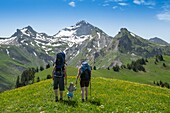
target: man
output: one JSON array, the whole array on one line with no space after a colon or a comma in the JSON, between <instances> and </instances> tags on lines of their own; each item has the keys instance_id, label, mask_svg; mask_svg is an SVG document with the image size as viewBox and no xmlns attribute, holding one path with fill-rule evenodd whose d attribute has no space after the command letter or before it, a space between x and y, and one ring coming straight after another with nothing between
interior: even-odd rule
<instances>
[{"instance_id":1,"label":"man","mask_svg":"<svg viewBox=\"0 0 170 113\"><path fill-rule=\"evenodd\" d=\"M64 89L67 84L67 76L66 71L65 60L65 56L64 52L60 52L62 53L58 53L56 57L56 59L52 73L52 77L54 82L54 91L56 98L55 102L56 101L57 103L58 99L58 87L60 91L60 100L63 100L63 93Z\"/></svg>"},{"instance_id":2,"label":"man","mask_svg":"<svg viewBox=\"0 0 170 113\"><path fill-rule=\"evenodd\" d=\"M78 72L76 80L76 84L77 84L77 80L78 80L80 76L80 84L81 88L82 102L84 102L84 89L86 93L86 100L88 100L88 88L91 77L91 69L87 62L82 62L81 66L78 70Z\"/></svg>"}]
</instances>

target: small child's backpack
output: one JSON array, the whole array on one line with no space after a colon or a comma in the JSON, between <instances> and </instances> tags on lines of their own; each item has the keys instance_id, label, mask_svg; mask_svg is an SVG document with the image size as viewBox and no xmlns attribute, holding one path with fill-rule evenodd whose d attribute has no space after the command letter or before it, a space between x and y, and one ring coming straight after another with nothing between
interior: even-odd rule
<instances>
[{"instance_id":1,"label":"small child's backpack","mask_svg":"<svg viewBox=\"0 0 170 113\"><path fill-rule=\"evenodd\" d=\"M55 67L56 71L55 69L55 75L58 77L63 77L64 73L63 71L64 71L65 57L65 56L64 52L61 52L57 54L56 57Z\"/></svg>"},{"instance_id":2,"label":"small child's backpack","mask_svg":"<svg viewBox=\"0 0 170 113\"><path fill-rule=\"evenodd\" d=\"M80 75L80 79L84 81L89 81L91 77L91 69L87 62L83 62L80 69L81 74Z\"/></svg>"}]
</instances>

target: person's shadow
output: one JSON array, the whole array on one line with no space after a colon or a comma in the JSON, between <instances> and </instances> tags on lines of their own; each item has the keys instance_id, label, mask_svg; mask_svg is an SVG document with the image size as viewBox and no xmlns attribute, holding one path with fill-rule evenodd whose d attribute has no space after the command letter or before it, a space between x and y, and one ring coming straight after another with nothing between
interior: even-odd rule
<instances>
[{"instance_id":1,"label":"person's shadow","mask_svg":"<svg viewBox=\"0 0 170 113\"><path fill-rule=\"evenodd\" d=\"M62 102L67 105L75 107L78 106L78 102L73 100L63 100Z\"/></svg>"},{"instance_id":2,"label":"person's shadow","mask_svg":"<svg viewBox=\"0 0 170 113\"><path fill-rule=\"evenodd\" d=\"M91 99L93 100L89 100L90 103L97 106L100 106L101 104L100 100L96 99L96 100Z\"/></svg>"}]
</instances>

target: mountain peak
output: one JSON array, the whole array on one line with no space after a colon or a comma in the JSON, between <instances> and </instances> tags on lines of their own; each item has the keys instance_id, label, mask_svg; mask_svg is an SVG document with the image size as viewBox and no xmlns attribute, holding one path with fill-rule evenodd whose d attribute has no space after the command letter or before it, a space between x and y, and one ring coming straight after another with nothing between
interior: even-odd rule
<instances>
[{"instance_id":1,"label":"mountain peak","mask_svg":"<svg viewBox=\"0 0 170 113\"><path fill-rule=\"evenodd\" d=\"M88 25L89 23L84 20L81 21L77 23L76 22L76 26L81 25Z\"/></svg>"},{"instance_id":2,"label":"mountain peak","mask_svg":"<svg viewBox=\"0 0 170 113\"><path fill-rule=\"evenodd\" d=\"M53 36L58 37L70 37L75 36L75 35L79 37L83 36L87 35L86 36L91 34L92 30L96 29L95 28L95 27L84 20L81 21L76 23L76 25L65 28L61 30L55 35Z\"/></svg>"},{"instance_id":3,"label":"mountain peak","mask_svg":"<svg viewBox=\"0 0 170 113\"><path fill-rule=\"evenodd\" d=\"M130 32L126 29L128 28L121 28L120 31L122 33L128 33Z\"/></svg>"},{"instance_id":4,"label":"mountain peak","mask_svg":"<svg viewBox=\"0 0 170 113\"><path fill-rule=\"evenodd\" d=\"M34 31L32 27L28 25L28 26L23 28L22 30L21 28L21 31L27 33L31 33L35 34L36 33L35 30Z\"/></svg>"},{"instance_id":5,"label":"mountain peak","mask_svg":"<svg viewBox=\"0 0 170 113\"><path fill-rule=\"evenodd\" d=\"M32 27L28 25L28 26L24 28L27 29L31 31L34 31Z\"/></svg>"},{"instance_id":6,"label":"mountain peak","mask_svg":"<svg viewBox=\"0 0 170 113\"><path fill-rule=\"evenodd\" d=\"M17 30L11 37L24 35L27 36L35 36L37 32L34 30L33 29L31 26L26 26L28 27L25 27L21 29L17 29Z\"/></svg>"}]
</instances>

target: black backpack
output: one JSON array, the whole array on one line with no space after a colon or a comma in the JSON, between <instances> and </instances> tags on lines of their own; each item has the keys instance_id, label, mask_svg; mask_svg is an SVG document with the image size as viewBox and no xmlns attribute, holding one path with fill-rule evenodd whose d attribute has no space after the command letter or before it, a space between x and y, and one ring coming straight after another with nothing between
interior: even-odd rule
<instances>
[{"instance_id":1,"label":"black backpack","mask_svg":"<svg viewBox=\"0 0 170 113\"><path fill-rule=\"evenodd\" d=\"M54 75L58 77L63 77L64 73L63 71L64 71L65 58L65 54L62 52L58 53L56 56L55 69L55 74Z\"/></svg>"},{"instance_id":2,"label":"black backpack","mask_svg":"<svg viewBox=\"0 0 170 113\"><path fill-rule=\"evenodd\" d=\"M87 62L83 62L80 69L81 73L80 75L80 79L84 81L89 81L91 77L91 71L90 67Z\"/></svg>"}]
</instances>

